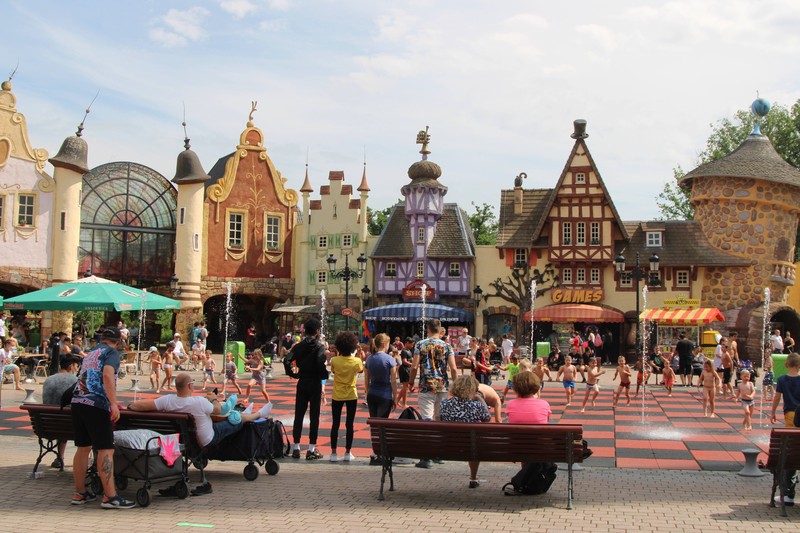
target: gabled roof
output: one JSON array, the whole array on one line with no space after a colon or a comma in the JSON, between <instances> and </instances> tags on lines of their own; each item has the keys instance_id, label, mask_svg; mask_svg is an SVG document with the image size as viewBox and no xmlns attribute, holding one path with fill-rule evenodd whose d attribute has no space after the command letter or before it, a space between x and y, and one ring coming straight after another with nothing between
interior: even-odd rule
<instances>
[{"instance_id":1,"label":"gabled roof","mask_svg":"<svg viewBox=\"0 0 800 533\"><path fill-rule=\"evenodd\" d=\"M767 181L788 184L800 188L800 171L782 158L775 150L769 139L764 135L753 133L748 136L735 150L721 159L706 163L689 172L679 180L679 184L686 187L690 186L693 179L704 177L736 177L761 179Z\"/></svg>"},{"instance_id":2,"label":"gabled roof","mask_svg":"<svg viewBox=\"0 0 800 533\"><path fill-rule=\"evenodd\" d=\"M435 234L428 248L428 257L445 258L474 257L475 241L472 231L469 225L467 214L455 203L446 203L443 207L442 217L437 222ZM414 246L408 220L405 215L405 206L398 204L393 207L385 227L370 257L375 258L412 258L414 254Z\"/></svg>"},{"instance_id":3,"label":"gabled roof","mask_svg":"<svg viewBox=\"0 0 800 533\"><path fill-rule=\"evenodd\" d=\"M641 265L647 265L650 256L654 253L658 254L661 266L725 266L750 265L751 261L741 257L723 252L710 244L703 233L699 221L625 221L625 229L630 237L630 241L616 241L615 246L615 255L623 254L627 264L633 265L638 251ZM646 246L646 231L663 230L661 247Z\"/></svg>"},{"instance_id":4,"label":"gabled roof","mask_svg":"<svg viewBox=\"0 0 800 533\"><path fill-rule=\"evenodd\" d=\"M575 142L572 150L566 162L554 191L558 191L562 186L570 167L572 161L576 155L580 146L585 154L589 161L592 170L597 177L600 186L608 202L621 233L626 241L629 237L626 232L625 228L613 202L590 152L583 138L578 138ZM540 217L533 232L533 240L537 241L546 221L547 215L550 211L558 193L551 195L548 202L545 207L544 212L545 216Z\"/></svg>"},{"instance_id":5,"label":"gabled roof","mask_svg":"<svg viewBox=\"0 0 800 533\"><path fill-rule=\"evenodd\" d=\"M521 215L514 215L514 190L502 190L498 226L498 233L497 248L530 248L534 244L533 232L539 221L546 213L545 208L554 192L554 189L523 189L523 209Z\"/></svg>"}]
</instances>

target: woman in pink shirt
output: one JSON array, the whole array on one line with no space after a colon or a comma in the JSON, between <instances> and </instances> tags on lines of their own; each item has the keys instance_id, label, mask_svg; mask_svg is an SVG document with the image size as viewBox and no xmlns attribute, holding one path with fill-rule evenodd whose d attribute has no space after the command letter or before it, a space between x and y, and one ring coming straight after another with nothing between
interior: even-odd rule
<instances>
[{"instance_id":1,"label":"woman in pink shirt","mask_svg":"<svg viewBox=\"0 0 800 533\"><path fill-rule=\"evenodd\" d=\"M548 424L552 412L549 403L537 397L540 387L539 377L530 371L520 371L512 380L513 388L518 398L510 401L505 409L509 424Z\"/></svg>"}]
</instances>

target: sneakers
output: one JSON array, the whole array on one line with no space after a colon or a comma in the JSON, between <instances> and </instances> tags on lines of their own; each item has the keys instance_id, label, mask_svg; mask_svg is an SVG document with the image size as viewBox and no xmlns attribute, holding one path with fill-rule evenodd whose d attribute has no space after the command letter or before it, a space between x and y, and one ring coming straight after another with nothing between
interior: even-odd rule
<instances>
[{"instance_id":1,"label":"sneakers","mask_svg":"<svg viewBox=\"0 0 800 533\"><path fill-rule=\"evenodd\" d=\"M331 453L329 460L331 462L338 462L339 460L337 453L333 452L335 453ZM345 460L347 460L346 458Z\"/></svg>"},{"instance_id":2,"label":"sneakers","mask_svg":"<svg viewBox=\"0 0 800 533\"><path fill-rule=\"evenodd\" d=\"M383 463L381 459L379 457L371 456L370 458L369 465L372 466L381 466Z\"/></svg>"},{"instance_id":3,"label":"sneakers","mask_svg":"<svg viewBox=\"0 0 800 533\"><path fill-rule=\"evenodd\" d=\"M132 508L136 505L133 501L127 500L119 496L116 496L112 498L104 499L101 503L101 507L105 509L127 509Z\"/></svg>"},{"instance_id":4,"label":"sneakers","mask_svg":"<svg viewBox=\"0 0 800 533\"><path fill-rule=\"evenodd\" d=\"M300 450L298 449L293 449L292 452L291 457L294 459L300 459L301 455Z\"/></svg>"},{"instance_id":5,"label":"sneakers","mask_svg":"<svg viewBox=\"0 0 800 533\"><path fill-rule=\"evenodd\" d=\"M428 469L432 468L432 461L430 460L420 460L419 462L415 464L415 467Z\"/></svg>"},{"instance_id":6,"label":"sneakers","mask_svg":"<svg viewBox=\"0 0 800 533\"><path fill-rule=\"evenodd\" d=\"M784 496L783 498L783 502L785 506L794 506L794 499L788 496ZM779 505L781 504L780 497L780 495L776 495L774 498L774 502Z\"/></svg>"},{"instance_id":7,"label":"sneakers","mask_svg":"<svg viewBox=\"0 0 800 533\"><path fill-rule=\"evenodd\" d=\"M57 458L50 464L51 468L59 469L63 470L64 467L63 462L61 458Z\"/></svg>"},{"instance_id":8,"label":"sneakers","mask_svg":"<svg viewBox=\"0 0 800 533\"><path fill-rule=\"evenodd\" d=\"M323 456L320 452L315 449L314 451L307 451L306 456L306 460L318 460L323 458Z\"/></svg>"},{"instance_id":9,"label":"sneakers","mask_svg":"<svg viewBox=\"0 0 800 533\"><path fill-rule=\"evenodd\" d=\"M212 483L206 482L205 484L199 485L194 489L191 490L190 493L191 496L199 496L213 493Z\"/></svg>"},{"instance_id":10,"label":"sneakers","mask_svg":"<svg viewBox=\"0 0 800 533\"><path fill-rule=\"evenodd\" d=\"M75 493L71 501L71 505L83 505L88 502L96 501L97 497L94 493L87 491L82 493Z\"/></svg>"},{"instance_id":11,"label":"sneakers","mask_svg":"<svg viewBox=\"0 0 800 533\"><path fill-rule=\"evenodd\" d=\"M346 453L343 460L346 462L355 461L356 457L350 452L346 452Z\"/></svg>"}]
</instances>

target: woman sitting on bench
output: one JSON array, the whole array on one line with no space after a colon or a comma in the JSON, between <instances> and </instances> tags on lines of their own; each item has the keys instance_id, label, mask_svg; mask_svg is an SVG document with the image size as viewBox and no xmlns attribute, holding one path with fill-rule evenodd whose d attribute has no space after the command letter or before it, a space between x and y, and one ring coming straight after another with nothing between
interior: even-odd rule
<instances>
[{"instance_id":1,"label":"woman sitting on bench","mask_svg":"<svg viewBox=\"0 0 800 533\"><path fill-rule=\"evenodd\" d=\"M457 378L450 387L451 397L442 401L440 408L440 420L458 422L488 422L491 416L484 401L478 395L478 381L472 376L464 375ZM476 461L469 461L470 474L469 489L478 487L477 473L480 463Z\"/></svg>"}]
</instances>

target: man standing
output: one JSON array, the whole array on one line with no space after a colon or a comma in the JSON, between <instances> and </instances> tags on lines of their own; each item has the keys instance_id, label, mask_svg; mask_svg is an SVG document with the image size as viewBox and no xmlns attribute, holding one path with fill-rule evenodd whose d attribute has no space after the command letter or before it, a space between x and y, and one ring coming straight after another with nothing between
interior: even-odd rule
<instances>
[{"instance_id":1,"label":"man standing","mask_svg":"<svg viewBox=\"0 0 800 533\"><path fill-rule=\"evenodd\" d=\"M784 354L790 354L794 352L795 342L790 332L786 331L784 342Z\"/></svg>"},{"instance_id":2,"label":"man standing","mask_svg":"<svg viewBox=\"0 0 800 533\"><path fill-rule=\"evenodd\" d=\"M322 400L322 380L328 378L328 373L326 367L326 348L318 338L322 323L317 318L309 318L304 325L305 338L293 346L284 360L290 364L294 361L299 371L291 376L298 378L295 403L295 414L292 432L293 436L292 457L296 459L300 459L300 443L303 426L303 420L307 410L310 410L309 446L306 455L306 460L317 460L323 457L316 447L320 415L320 404Z\"/></svg>"},{"instance_id":3,"label":"man standing","mask_svg":"<svg viewBox=\"0 0 800 533\"><path fill-rule=\"evenodd\" d=\"M81 505L97 499L96 495L86 489L85 483L90 451L95 449L97 469L105 496L100 506L109 509L126 509L134 506L134 502L124 499L116 494L113 463L114 445L112 424L118 421L120 417L116 395L116 377L119 368L120 356L117 350L121 342L120 329L109 327L102 332L100 344L84 358L74 391L71 408L76 450L73 462L73 473L75 493L71 501L72 505Z\"/></svg>"},{"instance_id":4,"label":"man standing","mask_svg":"<svg viewBox=\"0 0 800 533\"><path fill-rule=\"evenodd\" d=\"M780 329L775 329L770 337L770 342L772 349L772 353L783 353L784 349L784 343L780 333Z\"/></svg>"},{"instance_id":5,"label":"man standing","mask_svg":"<svg viewBox=\"0 0 800 533\"><path fill-rule=\"evenodd\" d=\"M679 365L679 372L682 386L686 386L691 385L692 377L692 373L693 351L694 347L693 343L685 338L685 333L681 332L679 335L679 341L677 342L672 355L674 357L678 357Z\"/></svg>"},{"instance_id":6,"label":"man standing","mask_svg":"<svg viewBox=\"0 0 800 533\"><path fill-rule=\"evenodd\" d=\"M735 376L735 370L741 366L740 361L738 349L738 332L729 332L729 348L733 363L734 371Z\"/></svg>"},{"instance_id":7,"label":"man standing","mask_svg":"<svg viewBox=\"0 0 800 533\"><path fill-rule=\"evenodd\" d=\"M4 344L7 334L7 329L6 318L7 316L5 310L0 313L0 344Z\"/></svg>"},{"instance_id":8,"label":"man standing","mask_svg":"<svg viewBox=\"0 0 800 533\"><path fill-rule=\"evenodd\" d=\"M428 321L427 326L428 337L418 342L415 347L410 376L411 384L419 371L419 386L418 405L421 416L426 420L438 420L440 404L443 399L447 398L449 385L448 370L453 381L457 378L457 371L454 354L450 346L439 338L441 325L439 320L433 319ZM431 468L431 460L421 460L416 466L423 468Z\"/></svg>"},{"instance_id":9,"label":"man standing","mask_svg":"<svg viewBox=\"0 0 800 533\"><path fill-rule=\"evenodd\" d=\"M181 340L181 334L176 332L173 338L174 345L174 349L175 363L179 370L184 370L179 366L189 359Z\"/></svg>"},{"instance_id":10,"label":"man standing","mask_svg":"<svg viewBox=\"0 0 800 533\"><path fill-rule=\"evenodd\" d=\"M514 342L510 339L508 334L503 334L502 339L502 344L501 344L503 355L503 360L504 364L508 364L510 362L510 358L513 352Z\"/></svg>"}]
</instances>

